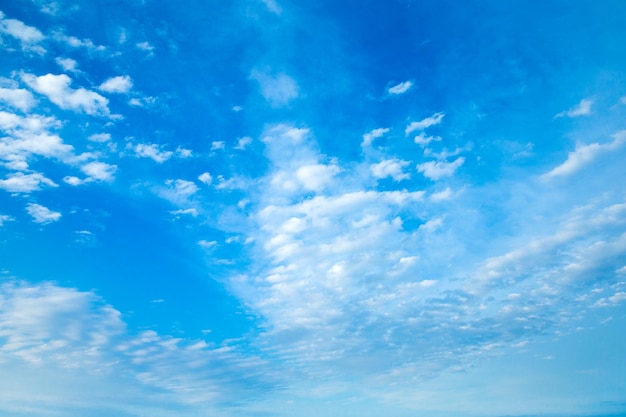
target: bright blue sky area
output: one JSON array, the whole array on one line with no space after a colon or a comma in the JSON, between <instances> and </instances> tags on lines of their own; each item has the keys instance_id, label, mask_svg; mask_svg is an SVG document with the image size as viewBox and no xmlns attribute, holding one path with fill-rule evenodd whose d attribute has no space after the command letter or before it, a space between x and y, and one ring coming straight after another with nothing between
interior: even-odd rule
<instances>
[{"instance_id":1,"label":"bright blue sky area","mask_svg":"<svg viewBox=\"0 0 626 417\"><path fill-rule=\"evenodd\" d=\"M236 0L232 1L73 1L19 0L0 4L0 412L12 416L292 416L503 416L626 415L626 167L626 4L620 1L473 2Z\"/></svg>"}]
</instances>

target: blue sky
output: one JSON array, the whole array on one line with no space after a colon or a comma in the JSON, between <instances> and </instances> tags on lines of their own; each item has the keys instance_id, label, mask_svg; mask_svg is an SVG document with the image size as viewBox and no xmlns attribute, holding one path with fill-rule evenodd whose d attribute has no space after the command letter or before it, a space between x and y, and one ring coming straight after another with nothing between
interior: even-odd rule
<instances>
[{"instance_id":1,"label":"blue sky","mask_svg":"<svg viewBox=\"0 0 626 417\"><path fill-rule=\"evenodd\" d=\"M15 416L360 416L626 416L626 166L626 3L619 1L542 1L387 1L189 0L183 4L153 0L107 1L17 0L0 3L0 413Z\"/></svg>"}]
</instances>

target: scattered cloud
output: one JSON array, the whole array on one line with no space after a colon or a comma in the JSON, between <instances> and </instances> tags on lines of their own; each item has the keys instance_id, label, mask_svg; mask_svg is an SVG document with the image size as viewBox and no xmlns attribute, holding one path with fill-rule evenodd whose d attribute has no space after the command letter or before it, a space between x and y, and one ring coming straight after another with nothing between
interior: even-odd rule
<instances>
[{"instance_id":1,"label":"scattered cloud","mask_svg":"<svg viewBox=\"0 0 626 417\"><path fill-rule=\"evenodd\" d=\"M387 90L388 94L393 95L400 95L405 93L409 91L413 86L413 82L411 81L405 81L391 87Z\"/></svg>"},{"instance_id":2,"label":"scattered cloud","mask_svg":"<svg viewBox=\"0 0 626 417\"><path fill-rule=\"evenodd\" d=\"M109 164L103 162L93 161L81 166L81 171L86 174L89 178L89 180L100 181L111 181L116 170L118 166Z\"/></svg>"},{"instance_id":3,"label":"scattered cloud","mask_svg":"<svg viewBox=\"0 0 626 417\"><path fill-rule=\"evenodd\" d=\"M209 185L211 184L213 180L212 176L208 172L204 172L197 178L203 183Z\"/></svg>"},{"instance_id":4,"label":"scattered cloud","mask_svg":"<svg viewBox=\"0 0 626 417\"><path fill-rule=\"evenodd\" d=\"M211 151L220 150L225 148L225 142L223 141L213 141L211 145Z\"/></svg>"},{"instance_id":5,"label":"scattered cloud","mask_svg":"<svg viewBox=\"0 0 626 417\"><path fill-rule=\"evenodd\" d=\"M411 122L406 128L404 133L408 136L411 132L417 131L424 130L432 126L440 124L445 115L443 112L438 112L429 117L417 122Z\"/></svg>"},{"instance_id":6,"label":"scattered cloud","mask_svg":"<svg viewBox=\"0 0 626 417\"><path fill-rule=\"evenodd\" d=\"M562 176L571 175L590 163L600 155L604 153L616 150L626 142L626 130L613 134L613 141L605 144L593 143L586 145L577 145L576 149L568 154L567 160L547 173L541 177L547 179Z\"/></svg>"},{"instance_id":7,"label":"scattered cloud","mask_svg":"<svg viewBox=\"0 0 626 417\"><path fill-rule=\"evenodd\" d=\"M276 0L261 0L265 5L269 11L277 15L279 15L282 13L282 9L279 5Z\"/></svg>"},{"instance_id":8,"label":"scattered cloud","mask_svg":"<svg viewBox=\"0 0 626 417\"><path fill-rule=\"evenodd\" d=\"M37 76L30 74L23 74L22 78L29 86L37 92L46 96L49 100L63 109L67 109L84 112L90 115L99 116L109 116L108 100L104 97L95 92L83 88L73 89L69 85L73 82L66 74L54 75L50 73L42 76Z\"/></svg>"},{"instance_id":9,"label":"scattered cloud","mask_svg":"<svg viewBox=\"0 0 626 417\"><path fill-rule=\"evenodd\" d=\"M559 113L555 116L556 118L568 116L566 117L574 117L585 116L591 114L591 108L594 102L593 100L589 99L582 99L578 105L566 111Z\"/></svg>"},{"instance_id":10,"label":"scattered cloud","mask_svg":"<svg viewBox=\"0 0 626 417\"><path fill-rule=\"evenodd\" d=\"M3 226L5 222L14 221L14 219L12 216L6 215L0 215L0 227L2 227Z\"/></svg>"},{"instance_id":11,"label":"scattered cloud","mask_svg":"<svg viewBox=\"0 0 626 417\"><path fill-rule=\"evenodd\" d=\"M376 164L371 165L370 169L372 173L375 177L380 179L388 177L392 177L395 181L399 181L410 178L410 174L404 172L404 168L408 166L411 162L397 159L387 159L389 160L384 160Z\"/></svg>"},{"instance_id":12,"label":"scattered cloud","mask_svg":"<svg viewBox=\"0 0 626 417\"><path fill-rule=\"evenodd\" d=\"M0 87L0 101L5 103L12 107L25 112L29 111L33 107L37 104L37 102L31 92L25 89L13 88L4 88Z\"/></svg>"},{"instance_id":13,"label":"scattered cloud","mask_svg":"<svg viewBox=\"0 0 626 417\"><path fill-rule=\"evenodd\" d=\"M388 128L377 128L363 135L363 140L361 144L362 147L370 146L374 139L376 139L382 137L391 130Z\"/></svg>"},{"instance_id":14,"label":"scattered cloud","mask_svg":"<svg viewBox=\"0 0 626 417\"><path fill-rule=\"evenodd\" d=\"M148 42L146 41L138 43L137 42L136 47L139 49L150 53L151 56L156 48Z\"/></svg>"},{"instance_id":15,"label":"scattered cloud","mask_svg":"<svg viewBox=\"0 0 626 417\"><path fill-rule=\"evenodd\" d=\"M256 70L251 71L250 78L258 82L263 97L269 102L272 107L282 107L287 105L299 95L299 89L298 85L294 79L284 73L279 73L274 75Z\"/></svg>"},{"instance_id":16,"label":"scattered cloud","mask_svg":"<svg viewBox=\"0 0 626 417\"><path fill-rule=\"evenodd\" d=\"M133 85L131 78L127 75L126 75L109 78L98 87L102 91L110 93L125 93L129 92Z\"/></svg>"},{"instance_id":17,"label":"scattered cloud","mask_svg":"<svg viewBox=\"0 0 626 417\"><path fill-rule=\"evenodd\" d=\"M47 52L44 48L37 44L46 38L37 28L24 24L22 21L14 19L6 19L3 13L0 10L0 32L19 40L23 49L27 51L32 51L42 55Z\"/></svg>"},{"instance_id":18,"label":"scattered cloud","mask_svg":"<svg viewBox=\"0 0 626 417\"><path fill-rule=\"evenodd\" d=\"M420 134L414 137L414 142L424 147L432 142L436 142L441 141L441 137L437 136L428 136L423 132L420 133Z\"/></svg>"},{"instance_id":19,"label":"scattered cloud","mask_svg":"<svg viewBox=\"0 0 626 417\"><path fill-rule=\"evenodd\" d=\"M57 187L57 185L51 180L39 173L33 173L25 174L21 172L17 172L8 175L8 178L0 180L0 188L12 193L28 193L40 190L42 186Z\"/></svg>"},{"instance_id":20,"label":"scattered cloud","mask_svg":"<svg viewBox=\"0 0 626 417\"><path fill-rule=\"evenodd\" d=\"M162 151L159 145L155 144L145 144L141 143L134 146L133 148L136 157L140 157L149 158L160 164L166 161L171 158L175 153L171 151Z\"/></svg>"},{"instance_id":21,"label":"scattered cloud","mask_svg":"<svg viewBox=\"0 0 626 417\"><path fill-rule=\"evenodd\" d=\"M240 150L245 150L252 141L252 138L248 136L246 136L238 139L237 146L236 144L235 149Z\"/></svg>"},{"instance_id":22,"label":"scattered cloud","mask_svg":"<svg viewBox=\"0 0 626 417\"><path fill-rule=\"evenodd\" d=\"M449 177L453 175L458 168L463 165L465 161L465 157L460 157L455 160L451 162L441 161L430 161L423 163L417 165L417 170L421 173L426 177L430 179L435 181L445 177Z\"/></svg>"},{"instance_id":23,"label":"scattered cloud","mask_svg":"<svg viewBox=\"0 0 626 417\"><path fill-rule=\"evenodd\" d=\"M74 59L57 57L55 60L56 62L64 71L69 72L75 72L77 69L78 63Z\"/></svg>"},{"instance_id":24,"label":"scattered cloud","mask_svg":"<svg viewBox=\"0 0 626 417\"><path fill-rule=\"evenodd\" d=\"M89 140L93 142L106 142L110 140L112 136L108 133L97 133L89 136L88 139Z\"/></svg>"},{"instance_id":25,"label":"scattered cloud","mask_svg":"<svg viewBox=\"0 0 626 417\"><path fill-rule=\"evenodd\" d=\"M61 217L61 213L53 211L42 205L34 203L28 203L26 209L28 214L32 216L34 222L42 224L46 224L58 221Z\"/></svg>"},{"instance_id":26,"label":"scattered cloud","mask_svg":"<svg viewBox=\"0 0 626 417\"><path fill-rule=\"evenodd\" d=\"M190 215L193 217L197 217L199 213L197 209L195 208L189 208L185 209L181 209L170 211L170 213L176 216L183 215Z\"/></svg>"}]
</instances>

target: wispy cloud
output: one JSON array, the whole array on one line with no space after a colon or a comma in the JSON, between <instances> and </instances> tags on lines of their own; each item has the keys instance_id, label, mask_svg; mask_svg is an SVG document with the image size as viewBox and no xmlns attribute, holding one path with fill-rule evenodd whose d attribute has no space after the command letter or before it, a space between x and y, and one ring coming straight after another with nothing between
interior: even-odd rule
<instances>
[{"instance_id":1,"label":"wispy cloud","mask_svg":"<svg viewBox=\"0 0 626 417\"><path fill-rule=\"evenodd\" d=\"M443 161L430 161L422 163L417 165L417 170L422 173L426 177L435 181L445 177L449 177L453 175L459 167L463 165L465 161L465 157L460 157L451 162Z\"/></svg>"},{"instance_id":2,"label":"wispy cloud","mask_svg":"<svg viewBox=\"0 0 626 417\"><path fill-rule=\"evenodd\" d=\"M573 107L569 110L558 113L555 117L557 118L562 117L574 117L585 116L591 114L591 108L594 102L593 100L589 99L582 99L578 105Z\"/></svg>"},{"instance_id":3,"label":"wispy cloud","mask_svg":"<svg viewBox=\"0 0 626 417\"><path fill-rule=\"evenodd\" d=\"M37 104L37 102L31 92L25 89L13 88L6 88L0 87L0 101L4 102L10 106L25 112L29 111L33 107Z\"/></svg>"},{"instance_id":4,"label":"wispy cloud","mask_svg":"<svg viewBox=\"0 0 626 417\"><path fill-rule=\"evenodd\" d=\"M22 48L27 51L32 51L42 55L46 53L46 50L38 44L46 38L37 28L25 24L21 21L16 19L6 19L4 13L0 12L0 33L5 33L20 41Z\"/></svg>"},{"instance_id":5,"label":"wispy cloud","mask_svg":"<svg viewBox=\"0 0 626 417\"><path fill-rule=\"evenodd\" d=\"M28 193L40 190L42 186L57 187L57 184L40 173L31 173L25 174L21 172L17 172L8 175L7 179L0 179L0 188L13 193Z\"/></svg>"},{"instance_id":6,"label":"wispy cloud","mask_svg":"<svg viewBox=\"0 0 626 417\"><path fill-rule=\"evenodd\" d=\"M409 91L413 86L413 82L411 81L405 81L393 86L389 88L388 89L387 91L389 95L400 95L405 93Z\"/></svg>"},{"instance_id":7,"label":"wispy cloud","mask_svg":"<svg viewBox=\"0 0 626 417\"><path fill-rule=\"evenodd\" d=\"M99 86L98 88L103 91L110 93L125 93L129 92L133 85L131 78L127 74L122 76L116 76L108 79Z\"/></svg>"},{"instance_id":8,"label":"wispy cloud","mask_svg":"<svg viewBox=\"0 0 626 417\"><path fill-rule=\"evenodd\" d=\"M34 203L28 203L26 209L28 214L32 216L34 222L42 224L48 224L54 222L59 221L62 215L58 212L53 211L42 205Z\"/></svg>"},{"instance_id":9,"label":"wispy cloud","mask_svg":"<svg viewBox=\"0 0 626 417\"><path fill-rule=\"evenodd\" d=\"M284 73L273 74L256 70L251 71L250 78L258 82L262 96L274 107L280 107L288 105L293 100L299 96L299 87L296 81L291 77Z\"/></svg>"},{"instance_id":10,"label":"wispy cloud","mask_svg":"<svg viewBox=\"0 0 626 417\"><path fill-rule=\"evenodd\" d=\"M372 165L370 169L374 177L382 179L382 178L391 177L396 181L401 181L401 180L410 178L410 174L404 172L404 168L408 166L411 162L397 159L388 159Z\"/></svg>"},{"instance_id":11,"label":"wispy cloud","mask_svg":"<svg viewBox=\"0 0 626 417\"><path fill-rule=\"evenodd\" d=\"M48 74L41 76L37 76L30 74L23 74L22 79L33 89L37 92L46 96L49 100L63 109L69 109L86 113L90 115L99 116L108 116L110 113L108 107L108 100L104 97L97 93L84 88L74 89L70 87L72 81L67 75L63 74L58 75Z\"/></svg>"},{"instance_id":12,"label":"wispy cloud","mask_svg":"<svg viewBox=\"0 0 626 417\"><path fill-rule=\"evenodd\" d=\"M605 144L595 143L584 145L578 145L575 150L569 153L567 160L542 176L542 178L547 179L562 176L571 175L590 163L602 154L608 152L616 150L626 142L626 131L622 131L613 135L613 141Z\"/></svg>"},{"instance_id":13,"label":"wispy cloud","mask_svg":"<svg viewBox=\"0 0 626 417\"><path fill-rule=\"evenodd\" d=\"M414 122L412 122L406 127L405 132L407 136L411 133L415 131L419 131L424 130L432 126L440 124L445 116L444 112L440 112L432 114L433 115L422 120Z\"/></svg>"},{"instance_id":14,"label":"wispy cloud","mask_svg":"<svg viewBox=\"0 0 626 417\"><path fill-rule=\"evenodd\" d=\"M362 148L370 145L375 139L383 137L384 135L390 131L390 129L388 128L377 128L363 135L363 140L361 144Z\"/></svg>"}]
</instances>

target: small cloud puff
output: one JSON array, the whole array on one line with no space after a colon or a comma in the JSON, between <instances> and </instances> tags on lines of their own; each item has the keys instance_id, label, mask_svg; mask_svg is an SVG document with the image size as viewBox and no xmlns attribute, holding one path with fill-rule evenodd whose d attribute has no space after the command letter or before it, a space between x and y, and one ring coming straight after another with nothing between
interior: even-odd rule
<instances>
[{"instance_id":1,"label":"small cloud puff","mask_svg":"<svg viewBox=\"0 0 626 417\"><path fill-rule=\"evenodd\" d=\"M299 87L296 81L285 73L280 73L273 75L255 70L253 70L250 76L250 78L258 82L263 97L269 102L272 107L282 107L287 105L294 99L298 97L299 93Z\"/></svg>"},{"instance_id":2,"label":"small cloud puff","mask_svg":"<svg viewBox=\"0 0 626 417\"><path fill-rule=\"evenodd\" d=\"M145 144L141 143L132 147L135 153L135 156L138 157L149 158L160 164L166 161L172 157L174 153L171 151L161 151L159 145L155 144Z\"/></svg>"},{"instance_id":3,"label":"small cloud puff","mask_svg":"<svg viewBox=\"0 0 626 417\"><path fill-rule=\"evenodd\" d=\"M205 172L199 176L198 179L199 180L203 183L208 185L212 183L213 179L209 172Z\"/></svg>"},{"instance_id":4,"label":"small cloud puff","mask_svg":"<svg viewBox=\"0 0 626 417\"><path fill-rule=\"evenodd\" d=\"M589 99L582 99L579 104L566 111L561 112L556 115L555 118L564 117L566 116L571 118L576 117L583 116L591 114L591 108L594 102L593 100Z\"/></svg>"},{"instance_id":5,"label":"small cloud puff","mask_svg":"<svg viewBox=\"0 0 626 417\"><path fill-rule=\"evenodd\" d=\"M98 87L101 91L112 93L127 93L133 87L133 83L130 77L126 75L122 76L118 76L114 77L108 79L104 82Z\"/></svg>"},{"instance_id":6,"label":"small cloud puff","mask_svg":"<svg viewBox=\"0 0 626 417\"><path fill-rule=\"evenodd\" d=\"M388 128L377 128L363 135L363 140L361 144L362 147L369 146L373 141L375 139L382 137L387 133L388 133L390 129Z\"/></svg>"},{"instance_id":7,"label":"small cloud puff","mask_svg":"<svg viewBox=\"0 0 626 417\"><path fill-rule=\"evenodd\" d=\"M410 162L397 159L387 159L389 160L384 160L379 163L371 165L370 169L372 174L376 177L380 179L390 177L397 181L410 178L410 174L403 172L403 169L408 166Z\"/></svg>"},{"instance_id":8,"label":"small cloud puff","mask_svg":"<svg viewBox=\"0 0 626 417\"><path fill-rule=\"evenodd\" d=\"M46 224L57 221L62 217L61 213L52 211L46 207L42 205L34 203L29 203L26 209L29 215L33 217L34 222L42 224Z\"/></svg>"},{"instance_id":9,"label":"small cloud puff","mask_svg":"<svg viewBox=\"0 0 626 417\"><path fill-rule=\"evenodd\" d=\"M410 123L405 130L405 134L408 136L411 132L416 131L421 131L426 129L434 125L440 124L442 120L445 116L445 113L439 112L433 114L433 115L424 119L420 121Z\"/></svg>"},{"instance_id":10,"label":"small cloud puff","mask_svg":"<svg viewBox=\"0 0 626 417\"><path fill-rule=\"evenodd\" d=\"M465 157L458 157L455 161L451 162L441 161L431 161L427 162L417 165L417 170L423 174L426 177L432 180L438 180L442 178L452 176L459 167L463 165L465 161Z\"/></svg>"},{"instance_id":11,"label":"small cloud puff","mask_svg":"<svg viewBox=\"0 0 626 417\"><path fill-rule=\"evenodd\" d=\"M4 88L0 87L0 102L3 102L14 108L18 109L24 112L29 111L37 102L31 92L25 89L13 88Z\"/></svg>"},{"instance_id":12,"label":"small cloud puff","mask_svg":"<svg viewBox=\"0 0 626 417\"><path fill-rule=\"evenodd\" d=\"M12 193L28 193L40 190L44 186L57 187L57 184L40 173L33 173L25 174L21 172L16 172L18 173L9 174L7 178L0 181L0 188Z\"/></svg>"},{"instance_id":13,"label":"small cloud puff","mask_svg":"<svg viewBox=\"0 0 626 417\"><path fill-rule=\"evenodd\" d=\"M109 115L108 102L106 98L95 92L83 88L73 89L69 85L73 82L66 74L54 75L49 73L43 76L37 76L30 74L23 74L22 78L27 85L37 92L45 96L52 102L61 108L77 111L96 116L105 116Z\"/></svg>"},{"instance_id":14,"label":"small cloud puff","mask_svg":"<svg viewBox=\"0 0 626 417\"><path fill-rule=\"evenodd\" d=\"M575 150L569 153L567 160L547 173L542 176L543 179L549 179L554 177L570 175L579 170L585 165L589 164L601 154L607 152L615 150L622 146L626 141L626 129L613 135L614 140L612 142L605 144L593 143L586 145L578 145Z\"/></svg>"},{"instance_id":15,"label":"small cloud puff","mask_svg":"<svg viewBox=\"0 0 626 417\"><path fill-rule=\"evenodd\" d=\"M406 81L389 88L388 89L387 91L389 95L400 95L405 93L411 89L413 85L412 81Z\"/></svg>"}]
</instances>

